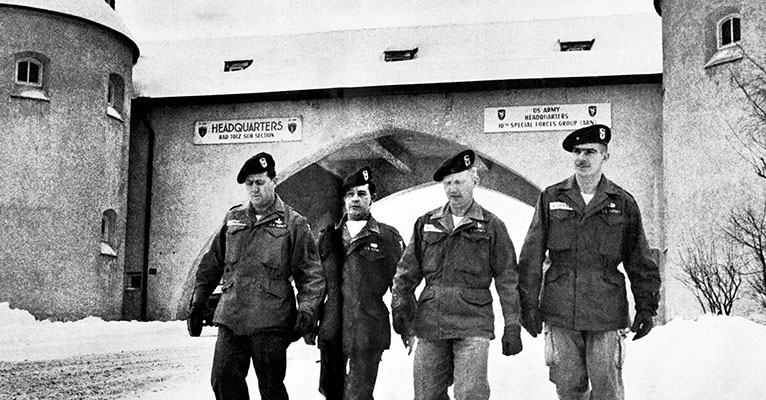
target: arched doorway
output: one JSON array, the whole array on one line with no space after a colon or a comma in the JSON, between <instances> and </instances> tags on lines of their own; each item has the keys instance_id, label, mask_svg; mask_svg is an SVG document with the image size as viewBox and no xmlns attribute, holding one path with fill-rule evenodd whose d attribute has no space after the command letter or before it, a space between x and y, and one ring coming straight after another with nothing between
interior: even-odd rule
<instances>
[{"instance_id":1,"label":"arched doorway","mask_svg":"<svg viewBox=\"0 0 766 400\"><path fill-rule=\"evenodd\" d=\"M282 199L306 216L315 231L338 220L340 216L340 187L343 177L361 167L367 165L371 166L378 191L378 200L395 193L431 183L434 171L446 158L468 147L452 141L425 133L393 129L378 132L363 140L358 140L330 153L291 175L277 186L277 191ZM540 192L539 188L515 172L484 155L480 148L472 148L477 154L477 163L481 177L481 186L501 193L533 206Z\"/></svg>"}]
</instances>

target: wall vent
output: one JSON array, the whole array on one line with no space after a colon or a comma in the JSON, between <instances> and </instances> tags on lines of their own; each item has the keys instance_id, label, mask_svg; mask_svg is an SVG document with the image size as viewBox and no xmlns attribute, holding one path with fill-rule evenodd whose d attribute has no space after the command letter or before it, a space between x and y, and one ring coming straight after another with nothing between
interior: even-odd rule
<instances>
[{"instance_id":1,"label":"wall vent","mask_svg":"<svg viewBox=\"0 0 766 400\"><path fill-rule=\"evenodd\" d=\"M565 41L559 40L560 50L561 52L576 51L590 51L595 41L595 37L594 39L581 41Z\"/></svg>"},{"instance_id":2,"label":"wall vent","mask_svg":"<svg viewBox=\"0 0 766 400\"><path fill-rule=\"evenodd\" d=\"M412 49L398 50L388 50L384 51L384 58L385 62L393 62L410 60L414 59L417 52L418 52L418 47Z\"/></svg>"},{"instance_id":3,"label":"wall vent","mask_svg":"<svg viewBox=\"0 0 766 400\"><path fill-rule=\"evenodd\" d=\"M249 67L253 63L253 59L247 60L240 60L224 61L224 72L231 72L243 70Z\"/></svg>"}]
</instances>

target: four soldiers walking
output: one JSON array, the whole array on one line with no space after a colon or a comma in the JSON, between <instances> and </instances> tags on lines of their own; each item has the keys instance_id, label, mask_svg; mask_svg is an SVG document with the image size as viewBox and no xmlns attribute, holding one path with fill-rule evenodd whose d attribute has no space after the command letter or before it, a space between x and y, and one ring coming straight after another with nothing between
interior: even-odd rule
<instances>
[{"instance_id":1,"label":"four soldiers walking","mask_svg":"<svg viewBox=\"0 0 766 400\"><path fill-rule=\"evenodd\" d=\"M635 341L651 331L659 300L660 274L648 246L638 206L630 194L603 176L602 167L609 157L610 128L598 124L571 132L562 144L573 156L575 175L542 191L517 264L515 250L503 221L474 201L473 193L479 182L474 151L465 150L449 158L434 172L433 180L443 184L448 203L418 218L407 249L396 229L376 220L369 211L377 193L371 168L365 167L343 179L341 191L345 213L339 222L322 230L316 247L305 219L273 193L276 183L273 158L262 152L244 163L236 181L246 184L250 203L232 208L200 263L189 317L199 319L208 296L220 281L223 291L213 319L218 331L211 381L217 399L249 399L245 379L252 359L262 399L288 399L284 382L287 346L302 335L308 344L318 344L321 360L319 390L328 400L372 400L382 353L391 346L389 311L382 297L391 289L393 326L410 352L415 349L413 371L415 400L448 400L448 387L453 385L456 400L489 399L488 367L489 341L495 337L493 301L489 286L494 282L504 321L501 343L504 356L522 352L521 325L534 337L545 332L545 361L560 399L623 400L622 368L629 316L625 277L617 268L622 263L631 283L636 312L632 327ZM415 292L423 280L426 284L416 300Z\"/></svg>"}]
</instances>

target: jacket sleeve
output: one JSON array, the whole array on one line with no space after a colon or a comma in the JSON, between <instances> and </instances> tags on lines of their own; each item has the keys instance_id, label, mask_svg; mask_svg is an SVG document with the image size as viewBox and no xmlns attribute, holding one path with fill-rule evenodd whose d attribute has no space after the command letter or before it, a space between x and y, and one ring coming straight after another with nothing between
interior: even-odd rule
<instances>
[{"instance_id":1,"label":"jacket sleeve","mask_svg":"<svg viewBox=\"0 0 766 400\"><path fill-rule=\"evenodd\" d=\"M543 274L543 266L547 249L548 227L548 215L544 198L546 192L542 192L538 198L535 208L534 215L523 244L519 259L519 291L522 310L537 309L539 306L539 298L542 284Z\"/></svg>"},{"instance_id":2,"label":"jacket sleeve","mask_svg":"<svg viewBox=\"0 0 766 400\"><path fill-rule=\"evenodd\" d=\"M389 236L391 241L391 250L389 255L389 259L391 267L390 275L387 276L391 279L390 287L392 290L393 286L393 278L396 272L398 263L401 259L403 254L404 248L404 243L399 233L395 228L391 227L391 232Z\"/></svg>"},{"instance_id":3,"label":"jacket sleeve","mask_svg":"<svg viewBox=\"0 0 766 400\"><path fill-rule=\"evenodd\" d=\"M319 305L323 299L326 288L326 281L319 257L316 245L311 234L309 226L304 217L300 216L295 219L292 231L293 239L290 257L291 271L298 292L297 296L298 310L316 316Z\"/></svg>"},{"instance_id":4,"label":"jacket sleeve","mask_svg":"<svg viewBox=\"0 0 766 400\"><path fill-rule=\"evenodd\" d=\"M628 201L628 223L623 250L623 265L630 281L635 303L636 312L648 311L655 315L659 302L659 292L661 284L659 268L652 255L645 233L639 208L631 197Z\"/></svg>"},{"instance_id":5,"label":"jacket sleeve","mask_svg":"<svg viewBox=\"0 0 766 400\"><path fill-rule=\"evenodd\" d=\"M206 303L210 295L220 281L223 272L225 249L226 222L224 221L222 225L211 237L207 243L207 248L199 263L195 276L195 283L191 303Z\"/></svg>"},{"instance_id":6,"label":"jacket sleeve","mask_svg":"<svg viewBox=\"0 0 766 400\"><path fill-rule=\"evenodd\" d=\"M331 226L321 232L318 242L318 249L324 274L326 279L326 294L324 298L324 303L320 305L321 311L319 318L320 325L318 338L320 346L329 343L340 340L341 326L341 310L342 304L340 284L341 284L341 266L342 260L339 259L341 253L338 252L338 245L342 250L342 243L339 243L340 238L335 229Z\"/></svg>"},{"instance_id":7,"label":"jacket sleeve","mask_svg":"<svg viewBox=\"0 0 766 400\"><path fill-rule=\"evenodd\" d=\"M400 319L405 321L406 327L405 329L409 331L416 311L416 304L414 292L416 287L419 285L423 278L421 266L421 256L422 230L424 217L421 217L415 222L411 239L403 254L401 259L397 265L396 273L393 280L392 299L392 312L394 320ZM411 335L411 332L401 332L400 329L396 329L397 334ZM401 328L396 323L394 328Z\"/></svg>"},{"instance_id":8,"label":"jacket sleeve","mask_svg":"<svg viewBox=\"0 0 766 400\"><path fill-rule=\"evenodd\" d=\"M520 325L520 306L518 286L518 268L515 250L504 223L498 219L494 225L492 238L493 242L492 244L491 265L493 271L496 291L497 291L505 322L505 325Z\"/></svg>"}]
</instances>

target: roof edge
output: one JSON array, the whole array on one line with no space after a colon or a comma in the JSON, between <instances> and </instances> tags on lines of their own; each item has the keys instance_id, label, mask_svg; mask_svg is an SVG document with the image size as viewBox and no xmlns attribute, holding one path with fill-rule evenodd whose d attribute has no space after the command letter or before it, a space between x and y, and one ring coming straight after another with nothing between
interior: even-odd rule
<instances>
[{"instance_id":1,"label":"roof edge","mask_svg":"<svg viewBox=\"0 0 766 400\"><path fill-rule=\"evenodd\" d=\"M63 10L59 10L31 4L23 4L19 2L4 1L0 1L0 7L19 8L60 15L64 16L96 25L115 33L126 40L131 48L133 54L132 61L134 66L137 62L141 52L138 45L127 28L115 14L115 21L119 21L118 26L110 26L108 23L99 21L88 17ZM104 3L109 9L113 11L109 6Z\"/></svg>"},{"instance_id":2,"label":"roof edge","mask_svg":"<svg viewBox=\"0 0 766 400\"><path fill-rule=\"evenodd\" d=\"M365 97L381 95L398 95L432 93L460 92L544 88L592 86L599 86L647 84L662 84L662 73L651 73L635 75L595 76L571 78L546 78L503 80L432 83L359 87L315 89L261 93L190 96L158 97L137 96L133 101L158 105L171 105L227 104L242 103L284 101L314 99Z\"/></svg>"}]
</instances>

